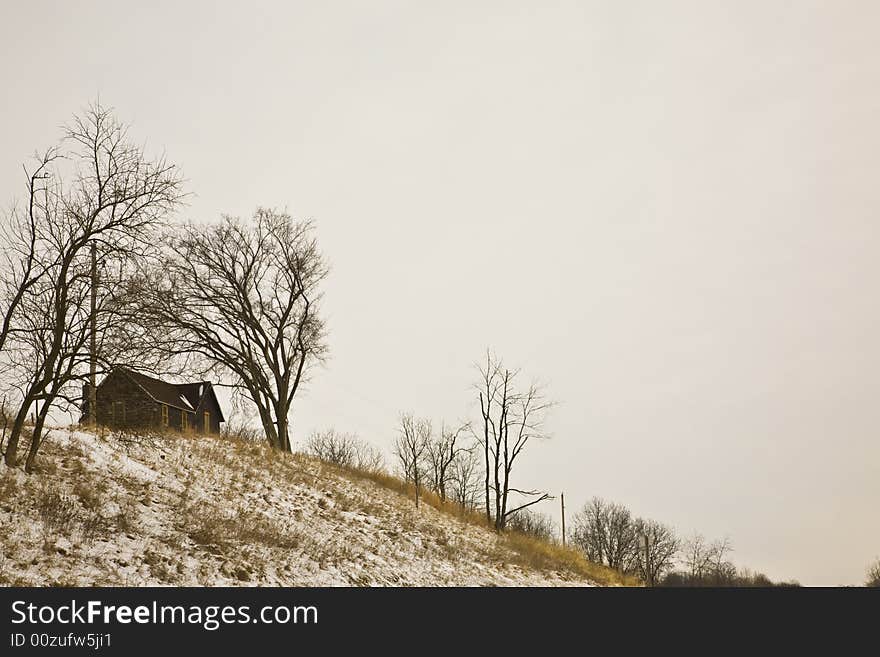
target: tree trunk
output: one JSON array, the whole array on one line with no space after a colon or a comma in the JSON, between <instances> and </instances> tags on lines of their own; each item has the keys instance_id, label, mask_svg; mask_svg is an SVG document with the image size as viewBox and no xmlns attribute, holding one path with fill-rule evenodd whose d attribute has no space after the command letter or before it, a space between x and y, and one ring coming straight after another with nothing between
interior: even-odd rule
<instances>
[{"instance_id":1,"label":"tree trunk","mask_svg":"<svg viewBox=\"0 0 880 657\"><path fill-rule=\"evenodd\" d=\"M272 419L271 414L268 409L261 404L257 404L257 407L261 422L269 444L274 448L278 448L278 437L277 428ZM254 396L254 400L259 397Z\"/></svg>"},{"instance_id":2,"label":"tree trunk","mask_svg":"<svg viewBox=\"0 0 880 657\"><path fill-rule=\"evenodd\" d=\"M481 391L479 397L480 398L481 412L483 419L483 439L484 453L485 475L485 508L487 525L491 525L492 522L490 504L490 486L489 463L489 418L488 414L490 410L488 401L484 403L483 393Z\"/></svg>"},{"instance_id":3,"label":"tree trunk","mask_svg":"<svg viewBox=\"0 0 880 657\"><path fill-rule=\"evenodd\" d=\"M503 528L503 516L501 512L501 493L500 489L501 485L498 472L499 466L499 459L498 450L496 447L496 453L494 466L495 472L494 476L495 488L495 528L498 530Z\"/></svg>"},{"instance_id":4,"label":"tree trunk","mask_svg":"<svg viewBox=\"0 0 880 657\"><path fill-rule=\"evenodd\" d=\"M505 462L504 473L504 477L502 487L502 502L499 516L500 518L500 525L499 529L503 530L506 526L507 511L509 495L509 479L510 471L509 467ZM505 447L505 461L507 458L507 450Z\"/></svg>"},{"instance_id":5,"label":"tree trunk","mask_svg":"<svg viewBox=\"0 0 880 657\"><path fill-rule=\"evenodd\" d=\"M5 462L8 467L14 467L17 462L17 452L19 439L31 405L33 400L25 397L14 420L5 455Z\"/></svg>"},{"instance_id":6,"label":"tree trunk","mask_svg":"<svg viewBox=\"0 0 880 657\"><path fill-rule=\"evenodd\" d=\"M29 473L32 472L37 453L41 444L42 433L47 415L51 405L48 400L45 400L37 417L31 439L27 459L25 465L25 471Z\"/></svg>"},{"instance_id":7,"label":"tree trunk","mask_svg":"<svg viewBox=\"0 0 880 657\"><path fill-rule=\"evenodd\" d=\"M485 507L487 524L491 524L492 521L490 503L490 486L489 463L489 457L488 436L486 436L485 449L484 448L485 464Z\"/></svg>"},{"instance_id":8,"label":"tree trunk","mask_svg":"<svg viewBox=\"0 0 880 657\"><path fill-rule=\"evenodd\" d=\"M277 435L277 448L284 452L292 452L289 435L288 407L283 401L276 405Z\"/></svg>"}]
</instances>

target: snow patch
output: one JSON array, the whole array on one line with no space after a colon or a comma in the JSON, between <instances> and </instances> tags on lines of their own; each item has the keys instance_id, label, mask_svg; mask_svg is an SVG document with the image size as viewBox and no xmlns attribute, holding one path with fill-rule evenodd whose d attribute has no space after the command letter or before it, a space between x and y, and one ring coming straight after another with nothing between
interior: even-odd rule
<instances>
[{"instance_id":1,"label":"snow patch","mask_svg":"<svg viewBox=\"0 0 880 657\"><path fill-rule=\"evenodd\" d=\"M142 442L117 440L110 434L103 438L87 432L54 429L39 458L46 467L37 476L26 476L19 470L0 469L0 478L9 478L13 495L0 504L0 551L8 557L0 567L0 584L33 585L225 586L230 585L321 586L591 586L590 582L566 572L536 570L517 565L516 556L496 534L425 505L416 510L411 500L371 481L349 476L307 456L267 454L268 448L201 436L164 436ZM75 512L75 519L53 526L38 506L47 491L55 491Z\"/></svg>"}]
</instances>

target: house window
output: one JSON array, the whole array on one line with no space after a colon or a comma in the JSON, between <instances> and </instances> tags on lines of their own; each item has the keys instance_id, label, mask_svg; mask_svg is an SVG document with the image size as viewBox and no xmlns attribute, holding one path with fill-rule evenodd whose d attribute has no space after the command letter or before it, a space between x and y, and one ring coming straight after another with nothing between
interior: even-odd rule
<instances>
[{"instance_id":1,"label":"house window","mask_svg":"<svg viewBox=\"0 0 880 657\"><path fill-rule=\"evenodd\" d=\"M187 412L182 410L181 413L181 430L185 432L188 428L188 421Z\"/></svg>"},{"instance_id":2,"label":"house window","mask_svg":"<svg viewBox=\"0 0 880 657\"><path fill-rule=\"evenodd\" d=\"M169 426L169 410L167 404L161 404L161 422L162 426Z\"/></svg>"},{"instance_id":3,"label":"house window","mask_svg":"<svg viewBox=\"0 0 880 657\"><path fill-rule=\"evenodd\" d=\"M206 411L204 413L204 425L203 429L205 433L206 433L210 432L211 428L210 419L210 412Z\"/></svg>"}]
</instances>

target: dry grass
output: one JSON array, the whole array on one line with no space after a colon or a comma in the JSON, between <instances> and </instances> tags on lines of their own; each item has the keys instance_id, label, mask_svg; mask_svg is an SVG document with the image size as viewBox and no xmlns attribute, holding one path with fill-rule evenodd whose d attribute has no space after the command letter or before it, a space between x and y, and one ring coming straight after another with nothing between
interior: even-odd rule
<instances>
[{"instance_id":1,"label":"dry grass","mask_svg":"<svg viewBox=\"0 0 880 657\"><path fill-rule=\"evenodd\" d=\"M195 543L205 546L224 547L236 543L244 545L257 544L272 547L291 549L299 546L300 538L296 532L275 522L265 515L250 511L243 507L239 507L229 514L219 509L207 509L202 505L194 506L185 509L184 520L187 534Z\"/></svg>"},{"instance_id":2,"label":"dry grass","mask_svg":"<svg viewBox=\"0 0 880 657\"><path fill-rule=\"evenodd\" d=\"M87 481L83 479L78 479L73 486L73 494L78 497L81 505L87 510L99 510L103 502L103 496L106 491L107 485L101 480L93 480Z\"/></svg>"},{"instance_id":3,"label":"dry grass","mask_svg":"<svg viewBox=\"0 0 880 657\"><path fill-rule=\"evenodd\" d=\"M503 542L518 555L518 564L541 570L560 570L573 573L587 578L599 584L610 586L642 586L641 582L636 578L587 560L579 550L516 532L503 533Z\"/></svg>"},{"instance_id":4,"label":"dry grass","mask_svg":"<svg viewBox=\"0 0 880 657\"><path fill-rule=\"evenodd\" d=\"M172 558L154 550L147 549L144 553L143 557L143 561L149 568L151 574L162 583L169 584L174 584L178 581L180 573L179 568L179 563L175 564Z\"/></svg>"},{"instance_id":5,"label":"dry grass","mask_svg":"<svg viewBox=\"0 0 880 657\"><path fill-rule=\"evenodd\" d=\"M643 586L638 579L602 565L589 561L579 550L550 541L513 531L498 534L500 546L508 549L513 555L513 562L523 567L544 571L558 571L584 577L600 585L613 586ZM414 503L415 499L415 489L414 485L384 471L362 470L355 468L322 463L327 467L345 475L353 476L370 481L405 496ZM421 489L419 495L420 503L424 503L445 514L453 516L468 524L492 531L492 527L482 512L464 508L455 503L441 500L439 496L429 490ZM504 562L509 553L488 546L486 554L497 561Z\"/></svg>"},{"instance_id":6,"label":"dry grass","mask_svg":"<svg viewBox=\"0 0 880 657\"><path fill-rule=\"evenodd\" d=\"M61 533L66 534L70 533L78 519L78 507L72 498L49 487L44 487L37 501L37 509L42 523L44 534L48 537Z\"/></svg>"},{"instance_id":7,"label":"dry grass","mask_svg":"<svg viewBox=\"0 0 880 657\"><path fill-rule=\"evenodd\" d=\"M123 578L144 576L134 571L138 563L155 583L216 583L218 574L236 582L307 582L325 568L354 585L363 583L404 584L411 581L393 571L371 578L372 568L383 568L400 553L413 561L443 559L476 581L470 561L488 564L502 574L492 581L580 582L585 579L599 584L637 586L638 581L587 561L579 551L513 531L495 533L481 512L464 509L423 488L420 492L421 513L414 509L414 486L384 471L335 465L304 454L281 454L263 443L231 436L192 437L170 434L167 441L157 436L130 443L134 459L145 453L156 476L138 469L114 470L112 479L106 479L104 459L95 459L78 441L53 443L46 452L59 467L55 475L25 479L0 472L0 503L22 497L22 486L32 501L24 511L37 519L39 541L52 537L51 544L34 546L35 564L57 563L105 550L102 539L121 542L130 555L116 574L94 575L107 567L96 562L80 580L119 584ZM331 536L312 536L304 525L314 513L314 520L333 527L352 526ZM20 564L0 563L0 583L16 583ZM128 441L104 436L117 454L130 452ZM461 525L440 520L431 509L456 519ZM280 503L288 515L273 516ZM166 513L164 526L156 523Z\"/></svg>"},{"instance_id":8,"label":"dry grass","mask_svg":"<svg viewBox=\"0 0 880 657\"><path fill-rule=\"evenodd\" d=\"M0 503L4 503L5 501L10 499L14 496L17 486L11 470L4 467L0 469Z\"/></svg>"}]
</instances>

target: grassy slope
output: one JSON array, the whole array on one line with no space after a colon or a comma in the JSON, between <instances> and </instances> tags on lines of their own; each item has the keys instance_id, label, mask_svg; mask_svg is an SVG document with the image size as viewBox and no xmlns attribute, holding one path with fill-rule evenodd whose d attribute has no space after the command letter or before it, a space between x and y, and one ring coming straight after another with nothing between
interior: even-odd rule
<instances>
[{"instance_id":1,"label":"grassy slope","mask_svg":"<svg viewBox=\"0 0 880 657\"><path fill-rule=\"evenodd\" d=\"M40 473L33 475L0 467L0 584L29 585L455 585L543 585L636 584L612 571L586 561L576 551L516 534L499 535L488 529L479 514L463 514L429 494L417 511L405 483L387 475L344 470L301 454L279 455L259 444L205 437L158 436L133 442L55 429L42 451Z\"/></svg>"}]
</instances>

